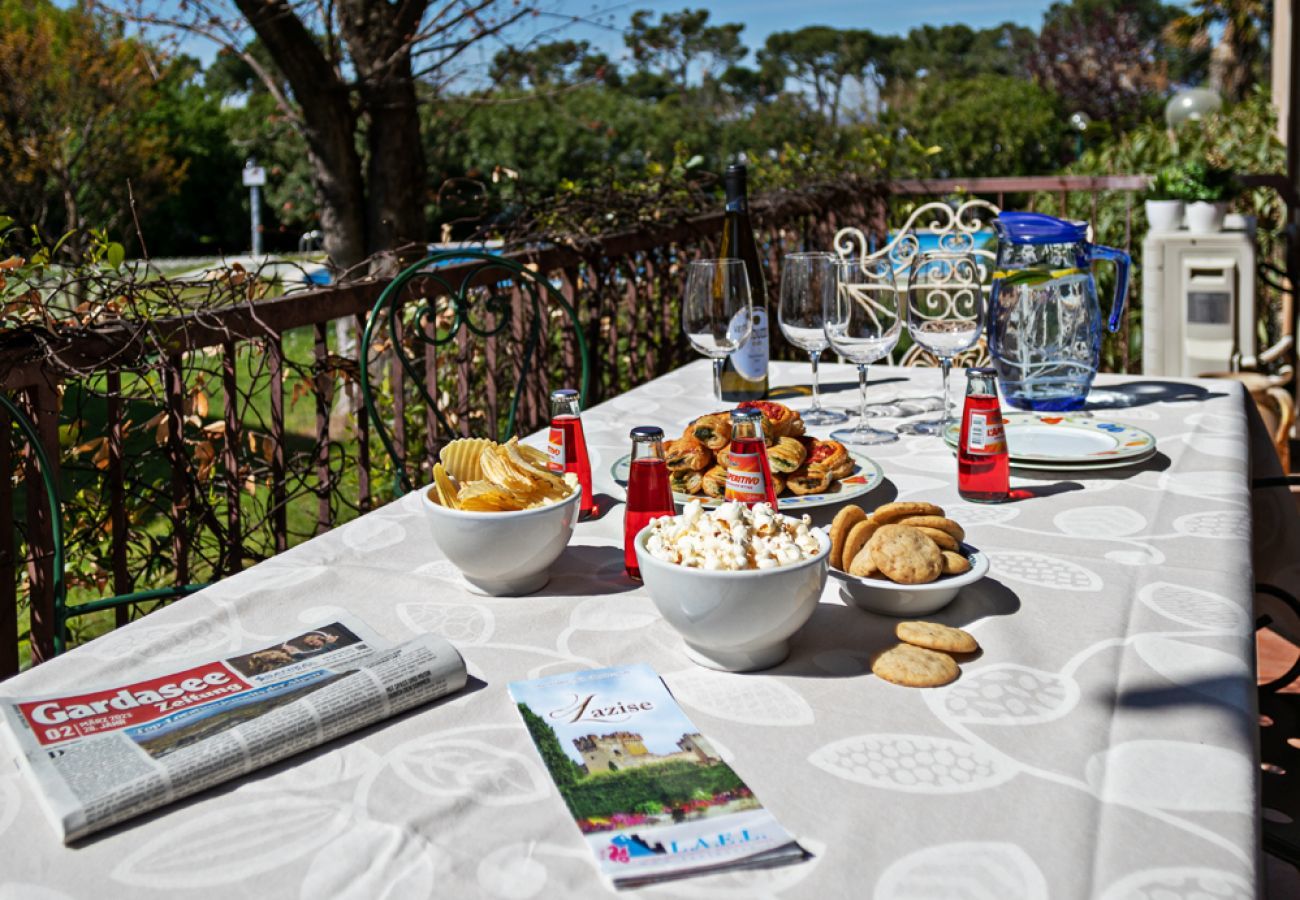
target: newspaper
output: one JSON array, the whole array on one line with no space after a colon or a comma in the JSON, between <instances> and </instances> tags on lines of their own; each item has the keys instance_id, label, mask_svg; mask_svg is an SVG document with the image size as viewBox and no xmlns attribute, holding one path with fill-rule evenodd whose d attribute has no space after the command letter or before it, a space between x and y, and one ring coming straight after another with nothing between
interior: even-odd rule
<instances>
[{"instance_id":1,"label":"newspaper","mask_svg":"<svg viewBox=\"0 0 1300 900\"><path fill-rule=\"evenodd\" d=\"M275 762L463 688L468 680L464 661L450 644L432 634L392 647L358 621L342 619L231 658L185 664L182 669L129 684L41 698L2 698L0 710L25 766L37 783L44 810L65 843L69 842Z\"/></svg>"},{"instance_id":2,"label":"newspaper","mask_svg":"<svg viewBox=\"0 0 1300 900\"><path fill-rule=\"evenodd\" d=\"M648 665L638 665L573 672L508 685L540 756L603 873L619 889L701 874L740 868L764 868L803 861L811 856L762 804L675 702L665 685Z\"/></svg>"}]
</instances>

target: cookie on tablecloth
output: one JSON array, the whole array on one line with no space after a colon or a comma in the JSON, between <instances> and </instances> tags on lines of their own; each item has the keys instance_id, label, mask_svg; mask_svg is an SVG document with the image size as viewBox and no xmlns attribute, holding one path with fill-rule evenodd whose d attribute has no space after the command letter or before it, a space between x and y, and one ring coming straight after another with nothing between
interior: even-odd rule
<instances>
[{"instance_id":1,"label":"cookie on tablecloth","mask_svg":"<svg viewBox=\"0 0 1300 900\"><path fill-rule=\"evenodd\" d=\"M929 650L909 644L901 643L873 657L871 667L873 674L891 683L912 687L936 687L950 683L958 677L960 670L955 661L947 654Z\"/></svg>"},{"instance_id":2,"label":"cookie on tablecloth","mask_svg":"<svg viewBox=\"0 0 1300 900\"><path fill-rule=\"evenodd\" d=\"M980 647L974 637L964 630L937 623L921 621L904 621L896 626L895 633L899 640L920 648L947 653L972 653Z\"/></svg>"}]
</instances>

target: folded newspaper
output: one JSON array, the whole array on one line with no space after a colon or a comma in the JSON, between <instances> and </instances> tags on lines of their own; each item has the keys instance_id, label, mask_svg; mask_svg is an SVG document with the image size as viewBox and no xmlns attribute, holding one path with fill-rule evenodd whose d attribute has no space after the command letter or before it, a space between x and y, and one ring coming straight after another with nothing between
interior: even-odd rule
<instances>
[{"instance_id":1,"label":"folded newspaper","mask_svg":"<svg viewBox=\"0 0 1300 900\"><path fill-rule=\"evenodd\" d=\"M3 698L0 709L23 760L37 783L45 811L65 843L275 762L463 688L467 679L465 663L452 645L430 634L391 648L359 621L343 619L231 658L189 665L182 670L120 686L42 698Z\"/></svg>"},{"instance_id":2,"label":"folded newspaper","mask_svg":"<svg viewBox=\"0 0 1300 900\"><path fill-rule=\"evenodd\" d=\"M803 860L809 857L685 715L651 667L642 665L574 672L508 686L540 755L603 872L619 889L727 869L769 867Z\"/></svg>"}]
</instances>

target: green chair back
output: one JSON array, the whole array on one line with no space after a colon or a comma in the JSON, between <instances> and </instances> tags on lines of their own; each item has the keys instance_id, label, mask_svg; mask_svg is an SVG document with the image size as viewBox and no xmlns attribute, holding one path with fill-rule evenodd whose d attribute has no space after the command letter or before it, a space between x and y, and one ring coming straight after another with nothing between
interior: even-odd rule
<instances>
[{"instance_id":1,"label":"green chair back","mask_svg":"<svg viewBox=\"0 0 1300 900\"><path fill-rule=\"evenodd\" d=\"M67 601L64 536L59 488L48 457L35 427L17 404L0 392L0 402L31 449L40 479L39 485L29 485L28 490L39 488L44 493L49 519L52 544L51 574L54 598L54 632L53 641L55 655L65 651L67 643L67 624L70 619L103 610L125 607L138 603L179 597L204 588L207 584L192 584L152 589L70 605ZM0 473L0 477L10 477L8 472Z\"/></svg>"},{"instance_id":2,"label":"green chair back","mask_svg":"<svg viewBox=\"0 0 1300 900\"><path fill-rule=\"evenodd\" d=\"M545 277L514 260L479 250L457 250L433 253L401 272L380 295L366 322L359 353L361 393L370 422L395 466L397 489L407 493L416 486L407 472L405 447L399 447L393 431L379 414L371 349L385 327L389 338L382 346L393 355L447 439L468 433L468 423L453 423L430 389L438 381L437 355L463 352L466 344L491 341L501 352L491 354L515 372L503 429L500 421L487 421L487 437L500 441L515 436L520 426L521 399L531 377L545 377L551 343L543 327L556 310L572 330L580 372L579 390L584 408L589 397L589 360L587 347L575 309ZM406 335L408 340L393 340L392 335ZM421 350L419 359L411 351ZM471 360L478 350L470 349Z\"/></svg>"}]
</instances>

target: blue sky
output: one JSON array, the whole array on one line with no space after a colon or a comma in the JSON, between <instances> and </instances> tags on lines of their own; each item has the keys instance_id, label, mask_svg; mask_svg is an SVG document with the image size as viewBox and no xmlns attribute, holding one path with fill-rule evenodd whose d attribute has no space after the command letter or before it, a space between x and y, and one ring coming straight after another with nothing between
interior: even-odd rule
<instances>
[{"instance_id":1,"label":"blue sky","mask_svg":"<svg viewBox=\"0 0 1300 900\"><path fill-rule=\"evenodd\" d=\"M800 3L789 0L721 0L717 3L686 0L634 0L623 5L594 4L589 0L555 0L542 4L567 15L588 16L596 10L604 11L603 19L612 16L615 27L624 27L635 9L650 9L657 13L677 11L686 8L707 8L714 22L740 22L746 26L741 38L751 49L761 46L768 34L818 24L849 28L867 28L880 33L901 34L918 25L962 23L979 29L1009 21L1037 28L1043 12L1051 3L1047 0L934 0L908 3L895 0L823 0L817 3ZM624 51L621 35L608 29L575 23L554 36L588 40L617 60ZM559 20L548 17L521 25L511 38L521 43L541 29L555 29ZM206 61L211 60L216 48L209 42L199 39L184 42L184 49ZM479 56L488 60L500 45L484 44ZM164 9L178 0L159 0Z\"/></svg>"}]
</instances>

